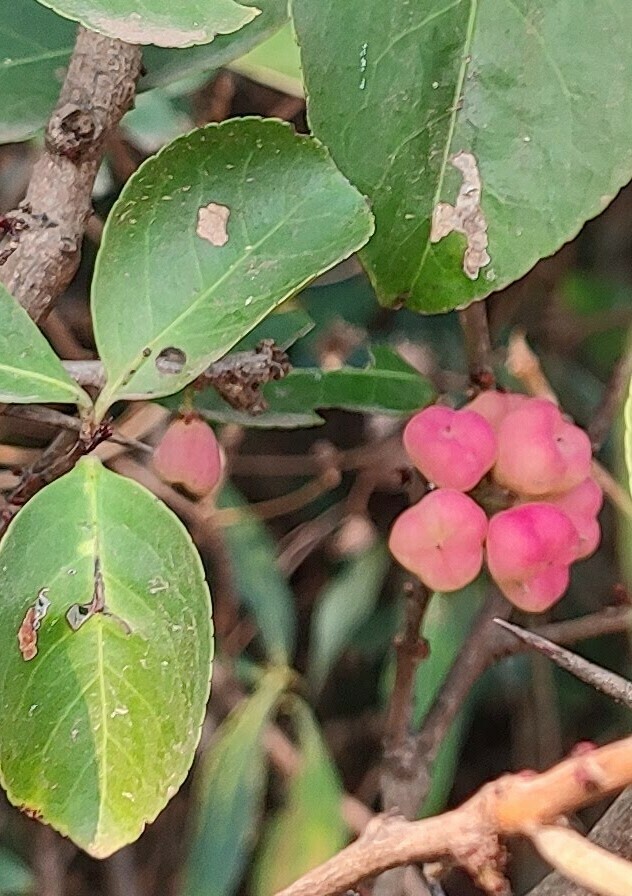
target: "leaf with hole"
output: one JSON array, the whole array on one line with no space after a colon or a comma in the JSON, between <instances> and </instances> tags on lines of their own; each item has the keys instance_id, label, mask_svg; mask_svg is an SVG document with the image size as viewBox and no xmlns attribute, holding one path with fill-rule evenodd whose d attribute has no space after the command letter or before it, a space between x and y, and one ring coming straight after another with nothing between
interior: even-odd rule
<instances>
[{"instance_id":1,"label":"leaf with hole","mask_svg":"<svg viewBox=\"0 0 632 896\"><path fill-rule=\"evenodd\" d=\"M187 47L212 41L216 35L236 32L261 12L255 6L245 6L235 0L182 0L175 4L169 0L114 0L39 0L43 5L52 9L60 15L78 22L87 28L133 44L153 44L165 47Z\"/></svg>"},{"instance_id":2,"label":"leaf with hole","mask_svg":"<svg viewBox=\"0 0 632 896\"><path fill-rule=\"evenodd\" d=\"M233 422L243 426L267 428L295 428L322 425L325 421L316 411L331 408L367 414L381 414L404 417L429 404L436 393L431 383L386 346L376 346L371 349L373 362L364 368L347 366L332 370L322 370L318 368L295 368L282 380L269 382L261 390L269 407L265 412L256 416L234 410L213 390L205 390L194 397L195 405L208 420L226 423Z\"/></svg>"},{"instance_id":3,"label":"leaf with hole","mask_svg":"<svg viewBox=\"0 0 632 896\"><path fill-rule=\"evenodd\" d=\"M41 332L18 302L9 294L4 286L0 283L0 401L8 403L73 403L84 409L90 408L92 403L88 394L75 383L66 372L61 362Z\"/></svg>"},{"instance_id":4,"label":"leaf with hole","mask_svg":"<svg viewBox=\"0 0 632 896\"><path fill-rule=\"evenodd\" d=\"M109 379L96 405L100 417L115 399L177 392L230 349L275 308L319 274L362 246L372 232L372 218L364 199L339 173L322 147L310 138L298 136L286 125L275 120L244 119L208 126L176 140L147 162L129 179L107 221L92 283L92 309L96 341Z\"/></svg>"},{"instance_id":5,"label":"leaf with hole","mask_svg":"<svg viewBox=\"0 0 632 896\"><path fill-rule=\"evenodd\" d=\"M256 825L262 806L267 774L263 735L267 724L272 718L279 700L289 683L291 673L286 669L273 668L262 679L255 693L239 705L222 724L213 743L204 755L197 779L197 809L189 856L186 863L183 896L231 896L237 888L256 835Z\"/></svg>"},{"instance_id":6,"label":"leaf with hole","mask_svg":"<svg viewBox=\"0 0 632 896\"><path fill-rule=\"evenodd\" d=\"M392 307L401 301L414 310L431 314L459 307L506 286L577 234L586 220L600 213L632 175L632 95L628 85L632 59L632 4L627 0L596 4L591 0L431 0L421 3L369 4L362 0L292 0L293 15L301 50L312 132L328 146L341 170L372 200L377 233L361 255L382 302Z\"/></svg>"},{"instance_id":7,"label":"leaf with hole","mask_svg":"<svg viewBox=\"0 0 632 896\"><path fill-rule=\"evenodd\" d=\"M97 460L84 459L69 473L40 492L15 516L0 545L0 695L4 724L0 748L0 776L11 802L45 821L95 857L105 857L136 838L180 787L192 762L208 697L212 649L210 602L201 562L185 529L171 511L142 487L103 468Z\"/></svg>"},{"instance_id":8,"label":"leaf with hole","mask_svg":"<svg viewBox=\"0 0 632 896\"><path fill-rule=\"evenodd\" d=\"M253 896L272 896L307 872L329 859L344 847L348 834L341 812L343 793L336 769L323 742L321 731L308 705L296 697L291 704L292 721L296 724L300 765L296 773L292 776L287 787L287 797L283 808L275 814L264 829L262 841L253 872Z\"/></svg>"}]
</instances>

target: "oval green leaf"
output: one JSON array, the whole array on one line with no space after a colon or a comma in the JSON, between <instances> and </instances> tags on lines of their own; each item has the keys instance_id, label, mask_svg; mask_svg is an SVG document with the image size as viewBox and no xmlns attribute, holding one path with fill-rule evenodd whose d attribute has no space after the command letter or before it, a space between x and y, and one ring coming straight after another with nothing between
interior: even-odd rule
<instances>
[{"instance_id":1,"label":"oval green leaf","mask_svg":"<svg viewBox=\"0 0 632 896\"><path fill-rule=\"evenodd\" d=\"M229 896L236 891L253 843L267 779L267 773L263 732L291 678L288 669L273 668L262 679L255 693L236 708L223 723L212 746L204 755L197 780L198 785L195 827L191 841L191 850L185 870L184 896Z\"/></svg>"},{"instance_id":2,"label":"oval green leaf","mask_svg":"<svg viewBox=\"0 0 632 896\"><path fill-rule=\"evenodd\" d=\"M224 423L236 423L242 426L264 428L301 428L324 424L324 419L317 413L317 409L337 408L345 411L405 417L430 403L436 395L432 383L384 345L371 348L373 362L364 368L345 366L332 370L295 367L282 380L270 382L263 387L262 394L268 405L267 411L255 416L232 409L214 390L209 389L194 396L195 404L206 419Z\"/></svg>"},{"instance_id":3,"label":"oval green leaf","mask_svg":"<svg viewBox=\"0 0 632 896\"><path fill-rule=\"evenodd\" d=\"M60 15L78 22L87 28L133 44L153 44L165 47L186 47L211 42L216 35L235 32L252 20L260 11L255 7L242 5L234 0L178 0L177 4L168 0L145 0L140 4L135 0L39 0L43 5L52 9Z\"/></svg>"},{"instance_id":4,"label":"oval green leaf","mask_svg":"<svg viewBox=\"0 0 632 896\"><path fill-rule=\"evenodd\" d=\"M174 514L142 487L103 468L97 460L84 459L74 469L39 493L15 518L0 545L0 701L3 712L3 733L0 743L0 777L12 803L41 818L95 857L104 857L137 838L147 822L153 820L182 783L193 759L208 696L212 648L210 602L201 562L188 534ZM32 624L39 615L39 629Z\"/></svg>"},{"instance_id":5,"label":"oval green leaf","mask_svg":"<svg viewBox=\"0 0 632 896\"><path fill-rule=\"evenodd\" d=\"M36 325L21 306L0 283L0 402L13 403L46 403L55 402L76 404L83 408L91 408L92 402L88 394L75 383L66 372L60 360Z\"/></svg>"},{"instance_id":6,"label":"oval green leaf","mask_svg":"<svg viewBox=\"0 0 632 896\"><path fill-rule=\"evenodd\" d=\"M176 140L144 164L128 182L107 221L92 283L92 310L96 341L109 379L96 407L99 417L116 398L174 394L253 329L269 312L323 272L364 245L372 231L372 218L364 199L337 170L325 150L312 139L298 136L286 125L275 120L243 119L206 127Z\"/></svg>"},{"instance_id":7,"label":"oval green leaf","mask_svg":"<svg viewBox=\"0 0 632 896\"><path fill-rule=\"evenodd\" d=\"M299 40L313 132L327 144L341 170L372 200L377 232L361 256L383 304L393 305L402 299L412 309L433 314L465 305L511 283L577 233L585 221L599 213L632 175L632 93L628 87L632 60L632 4L627 0L596 3L590 0L434 0L414 3L368 3L364 0L293 0L293 12ZM464 256L468 241L473 254Z\"/></svg>"},{"instance_id":8,"label":"oval green leaf","mask_svg":"<svg viewBox=\"0 0 632 896\"><path fill-rule=\"evenodd\" d=\"M345 844L348 834L341 812L343 792L336 769L323 741L321 731L308 705L297 698L292 701L293 719L297 728L301 764L298 772L290 782L285 805L271 820L264 831L262 844L253 873L253 896L271 896L336 854Z\"/></svg>"}]
</instances>

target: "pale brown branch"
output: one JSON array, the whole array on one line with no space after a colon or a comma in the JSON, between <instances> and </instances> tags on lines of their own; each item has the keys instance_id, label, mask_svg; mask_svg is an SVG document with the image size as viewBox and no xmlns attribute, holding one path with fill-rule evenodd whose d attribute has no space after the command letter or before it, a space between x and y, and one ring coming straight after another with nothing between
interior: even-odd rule
<instances>
[{"instance_id":1,"label":"pale brown branch","mask_svg":"<svg viewBox=\"0 0 632 896\"><path fill-rule=\"evenodd\" d=\"M92 189L104 152L106 137L132 104L141 67L141 48L96 33L80 27L59 100L46 129L44 150L35 164L24 201L18 210L7 217L19 223L19 230L7 248L8 260L0 269L0 280L36 321L42 319L72 279L79 263L82 241L87 221L92 213Z\"/></svg>"},{"instance_id":2,"label":"pale brown branch","mask_svg":"<svg viewBox=\"0 0 632 896\"><path fill-rule=\"evenodd\" d=\"M561 816L572 812L624 787L632 781L632 736L606 746L567 759L545 772L507 775L485 786L459 808L436 817L419 821L409 821L397 816L378 816L359 839L325 863L280 892L277 896L334 896L353 887L361 880L396 866L448 857L464 867L479 880L488 884L493 880L501 893L504 855L498 839L516 835L527 835L534 826L554 823Z\"/></svg>"},{"instance_id":3,"label":"pale brown branch","mask_svg":"<svg viewBox=\"0 0 632 896\"><path fill-rule=\"evenodd\" d=\"M494 387L495 381L492 363L492 349L489 331L486 301L482 300L474 302L459 312L459 318L464 335L466 355L471 383L477 387L487 389Z\"/></svg>"}]
</instances>

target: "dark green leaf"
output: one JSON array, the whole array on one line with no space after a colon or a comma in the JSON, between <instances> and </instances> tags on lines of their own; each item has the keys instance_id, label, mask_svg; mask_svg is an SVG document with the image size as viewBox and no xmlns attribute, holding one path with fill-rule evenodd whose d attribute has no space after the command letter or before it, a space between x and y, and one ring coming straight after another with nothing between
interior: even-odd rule
<instances>
[{"instance_id":1,"label":"dark green leaf","mask_svg":"<svg viewBox=\"0 0 632 896\"><path fill-rule=\"evenodd\" d=\"M266 781L266 769L263 733L289 680L288 670L273 669L263 679L254 695L237 707L222 725L213 744L205 754L199 771L197 816L185 873L183 896L230 896L236 889L252 846Z\"/></svg>"},{"instance_id":2,"label":"dark green leaf","mask_svg":"<svg viewBox=\"0 0 632 896\"><path fill-rule=\"evenodd\" d=\"M211 363L221 357L275 308L316 276L360 247L372 232L372 218L363 198L339 173L324 150L313 140L295 135L288 125L273 120L243 119L208 126L175 141L145 163L127 183L106 224L92 286L92 309L96 340L109 380L96 406L101 417L114 400L124 397L171 394L181 389Z\"/></svg>"},{"instance_id":3,"label":"dark green leaf","mask_svg":"<svg viewBox=\"0 0 632 896\"><path fill-rule=\"evenodd\" d=\"M223 488L217 506L239 508L241 521L224 529L223 535L231 560L231 572L234 578L237 591L244 605L256 621L269 659L276 663L288 662L294 647L296 625L293 594L277 567L274 543L264 524L249 511L247 503L231 485Z\"/></svg>"},{"instance_id":4,"label":"dark green leaf","mask_svg":"<svg viewBox=\"0 0 632 896\"><path fill-rule=\"evenodd\" d=\"M4 720L0 751L0 776L12 803L33 812L94 856L105 857L139 836L147 822L153 820L181 785L193 759L209 689L212 641L209 595L201 563L186 530L172 512L142 487L103 468L97 460L83 459L74 470L36 495L12 522L0 546L0 700ZM39 614L39 630L32 625Z\"/></svg>"},{"instance_id":5,"label":"dark green leaf","mask_svg":"<svg viewBox=\"0 0 632 896\"><path fill-rule=\"evenodd\" d=\"M513 281L576 234L586 219L598 214L632 175L632 94L629 89L629 72L632 67L632 4L627 0L596 4L591 0L501 0L497 2L429 0L415 3L367 3L363 0L293 0L294 17L300 44L312 129L328 146L341 170L372 200L378 230L361 255L382 301L390 306L402 299L413 309L431 313L459 307ZM431 219L439 202L454 205L464 180L451 162L460 151L470 154L482 179L482 212L486 222L490 263L464 273L465 237L458 232L431 242ZM482 228L473 213L470 219L483 245Z\"/></svg>"},{"instance_id":6,"label":"dark green leaf","mask_svg":"<svg viewBox=\"0 0 632 896\"><path fill-rule=\"evenodd\" d=\"M346 367L330 371L323 371L317 368L294 368L284 379L266 384L262 391L269 406L268 411L256 416L232 410L212 389L195 396L196 405L207 419L223 423L234 422L244 426L270 428L295 428L319 425L324 422L317 409L337 408L348 411L406 416L431 402L434 396L433 386L399 356L384 346L372 348L375 362L366 368Z\"/></svg>"},{"instance_id":7,"label":"dark green leaf","mask_svg":"<svg viewBox=\"0 0 632 896\"><path fill-rule=\"evenodd\" d=\"M326 749L317 723L308 705L298 698L292 701L293 718L297 725L301 765L297 774L291 779L284 807L271 820L264 831L262 844L253 873L253 896L271 896L336 854L344 846L348 836L346 827L341 815L342 791L336 770Z\"/></svg>"},{"instance_id":8,"label":"dark green leaf","mask_svg":"<svg viewBox=\"0 0 632 896\"><path fill-rule=\"evenodd\" d=\"M4 286L0 283L0 401L8 403L74 403L83 408L90 408L92 404L90 397L67 374L59 359L33 321L15 299L9 294Z\"/></svg>"},{"instance_id":9,"label":"dark green leaf","mask_svg":"<svg viewBox=\"0 0 632 896\"><path fill-rule=\"evenodd\" d=\"M217 34L227 34L237 31L253 19L260 12L256 7L243 5L235 0L181 0L175 4L169 0L142 0L142 6L135 0L39 0L42 4L54 10L62 16L76 21L88 28L129 43L150 44L166 47L186 47L211 42Z\"/></svg>"},{"instance_id":10,"label":"dark green leaf","mask_svg":"<svg viewBox=\"0 0 632 896\"><path fill-rule=\"evenodd\" d=\"M390 557L384 543L380 542L349 560L343 569L319 595L318 602L311 621L309 651L309 679L316 691L321 689L333 665L343 652L355 633L374 611L390 562Z\"/></svg>"}]
</instances>

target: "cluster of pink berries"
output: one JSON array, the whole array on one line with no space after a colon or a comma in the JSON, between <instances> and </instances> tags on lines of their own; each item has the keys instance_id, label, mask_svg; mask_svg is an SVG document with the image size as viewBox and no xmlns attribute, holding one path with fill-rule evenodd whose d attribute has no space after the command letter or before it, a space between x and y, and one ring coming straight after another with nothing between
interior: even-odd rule
<instances>
[{"instance_id":1,"label":"cluster of pink berries","mask_svg":"<svg viewBox=\"0 0 632 896\"><path fill-rule=\"evenodd\" d=\"M492 391L482 393L461 411L439 406L428 407L410 420L402 437L409 458L434 488L420 502L403 512L393 524L389 545L395 558L433 590L447 592L460 589L476 579L485 561L490 574L506 597L516 606L529 612L541 612L560 599L568 585L570 564L593 553L600 540L598 517L603 492L591 476L591 446L586 433L564 418L557 406L546 400ZM505 508L488 517L482 506L493 507L499 504Z\"/></svg>"}]
</instances>

